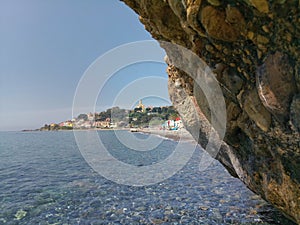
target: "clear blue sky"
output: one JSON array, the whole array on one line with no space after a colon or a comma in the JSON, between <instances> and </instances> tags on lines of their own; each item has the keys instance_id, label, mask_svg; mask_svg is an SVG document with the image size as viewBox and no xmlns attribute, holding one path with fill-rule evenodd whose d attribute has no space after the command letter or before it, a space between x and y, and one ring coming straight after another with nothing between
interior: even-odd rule
<instances>
[{"instance_id":1,"label":"clear blue sky","mask_svg":"<svg viewBox=\"0 0 300 225\"><path fill-rule=\"evenodd\" d=\"M145 31L136 14L123 3L117 0L25 0L0 0L0 7L0 130L14 130L38 128L45 123L58 122L72 118L72 104L75 91L80 79L90 64L100 56L109 50L122 44L143 40L150 40L151 36ZM166 65L160 64L150 65L149 63L144 65L138 65L134 68L130 67L120 71L118 75L107 84L98 100L97 109L101 110L109 107L111 102L110 98L120 89L133 80L141 76L157 75L166 78ZM163 105L166 101L148 98L145 104L154 105L158 104Z\"/></svg>"}]
</instances>

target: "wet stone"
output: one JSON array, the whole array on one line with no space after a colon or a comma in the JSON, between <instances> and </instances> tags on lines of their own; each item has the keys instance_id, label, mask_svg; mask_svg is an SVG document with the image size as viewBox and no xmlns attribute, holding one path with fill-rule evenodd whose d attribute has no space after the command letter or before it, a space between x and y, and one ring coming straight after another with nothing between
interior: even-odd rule
<instances>
[{"instance_id":1,"label":"wet stone","mask_svg":"<svg viewBox=\"0 0 300 225\"><path fill-rule=\"evenodd\" d=\"M91 205L89 206L96 208L100 208L102 204L103 203L99 200L95 200L89 204Z\"/></svg>"}]
</instances>

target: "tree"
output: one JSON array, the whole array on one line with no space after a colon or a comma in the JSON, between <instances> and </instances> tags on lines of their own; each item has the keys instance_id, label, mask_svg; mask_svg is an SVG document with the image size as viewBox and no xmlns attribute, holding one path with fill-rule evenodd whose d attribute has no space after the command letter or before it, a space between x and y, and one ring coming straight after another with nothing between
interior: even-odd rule
<instances>
[{"instance_id":1,"label":"tree","mask_svg":"<svg viewBox=\"0 0 300 225\"><path fill-rule=\"evenodd\" d=\"M81 114L76 118L80 119L84 119L82 120L86 121L88 120L88 118L87 114Z\"/></svg>"},{"instance_id":2,"label":"tree","mask_svg":"<svg viewBox=\"0 0 300 225\"><path fill-rule=\"evenodd\" d=\"M169 117L169 120L174 120L178 117L178 113L174 112L176 113L172 113Z\"/></svg>"},{"instance_id":3,"label":"tree","mask_svg":"<svg viewBox=\"0 0 300 225\"><path fill-rule=\"evenodd\" d=\"M162 107L161 110L162 108L162 113L167 113L169 107Z\"/></svg>"},{"instance_id":4,"label":"tree","mask_svg":"<svg viewBox=\"0 0 300 225\"><path fill-rule=\"evenodd\" d=\"M139 108L135 108L134 111L135 112L142 112L142 108L140 106Z\"/></svg>"},{"instance_id":5,"label":"tree","mask_svg":"<svg viewBox=\"0 0 300 225\"><path fill-rule=\"evenodd\" d=\"M173 106L172 106L168 107L167 113L168 112L170 114L177 113Z\"/></svg>"}]
</instances>

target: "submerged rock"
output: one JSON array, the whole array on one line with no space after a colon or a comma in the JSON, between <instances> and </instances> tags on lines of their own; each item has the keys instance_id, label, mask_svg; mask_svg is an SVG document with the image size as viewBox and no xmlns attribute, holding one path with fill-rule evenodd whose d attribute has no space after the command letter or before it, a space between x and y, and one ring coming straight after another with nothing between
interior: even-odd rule
<instances>
[{"instance_id":1,"label":"submerged rock","mask_svg":"<svg viewBox=\"0 0 300 225\"><path fill-rule=\"evenodd\" d=\"M226 133L219 152L216 157L232 175L243 181L245 185L281 210L293 221L300 223L300 172L300 154L299 113L300 69L299 32L300 28L299 17L300 4L299 0L287 1L247 0L230 1L194 0L122 0L139 14L142 22L155 39L179 45L192 51L208 65L211 69L215 69L215 77L219 83L225 99L227 118ZM202 146L206 146L212 129L209 116L211 112L204 91L200 90L190 76L172 64L171 59L168 64L170 98L177 110L182 112L182 118L186 127L194 136ZM191 62L180 52L175 56L190 66ZM194 64L195 70L206 66ZM161 45L166 51L170 58L167 45Z\"/></svg>"},{"instance_id":2,"label":"submerged rock","mask_svg":"<svg viewBox=\"0 0 300 225\"><path fill-rule=\"evenodd\" d=\"M27 214L27 212L21 209L20 210L19 209L15 215L16 220L20 220L24 218Z\"/></svg>"}]
</instances>

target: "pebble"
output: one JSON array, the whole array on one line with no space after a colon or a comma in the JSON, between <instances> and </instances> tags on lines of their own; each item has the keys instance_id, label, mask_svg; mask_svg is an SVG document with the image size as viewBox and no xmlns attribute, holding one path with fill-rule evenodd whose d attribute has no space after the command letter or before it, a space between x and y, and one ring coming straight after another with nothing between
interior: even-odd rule
<instances>
[{"instance_id":1,"label":"pebble","mask_svg":"<svg viewBox=\"0 0 300 225\"><path fill-rule=\"evenodd\" d=\"M206 206L200 206L199 209L206 211L210 208Z\"/></svg>"},{"instance_id":2,"label":"pebble","mask_svg":"<svg viewBox=\"0 0 300 225\"><path fill-rule=\"evenodd\" d=\"M252 5L260 12L263 13L267 13L269 12L269 8L267 0L249 0Z\"/></svg>"},{"instance_id":3,"label":"pebble","mask_svg":"<svg viewBox=\"0 0 300 225\"><path fill-rule=\"evenodd\" d=\"M243 56L242 58L243 62L250 65L251 64L252 64L251 60L250 60L247 58Z\"/></svg>"},{"instance_id":4,"label":"pebble","mask_svg":"<svg viewBox=\"0 0 300 225\"><path fill-rule=\"evenodd\" d=\"M221 5L221 1L217 0L208 0L209 3L214 6L220 6Z\"/></svg>"},{"instance_id":5,"label":"pebble","mask_svg":"<svg viewBox=\"0 0 300 225\"><path fill-rule=\"evenodd\" d=\"M257 42L261 44L265 44L269 43L269 39L261 35L257 35Z\"/></svg>"},{"instance_id":6,"label":"pebble","mask_svg":"<svg viewBox=\"0 0 300 225\"><path fill-rule=\"evenodd\" d=\"M270 31L267 25L263 25L262 28L263 31L267 33L271 32Z\"/></svg>"},{"instance_id":7,"label":"pebble","mask_svg":"<svg viewBox=\"0 0 300 225\"><path fill-rule=\"evenodd\" d=\"M20 220L24 218L27 214L27 212L22 209L20 211L19 209L15 215L15 218L18 220Z\"/></svg>"},{"instance_id":8,"label":"pebble","mask_svg":"<svg viewBox=\"0 0 300 225\"><path fill-rule=\"evenodd\" d=\"M247 33L247 35L248 39L253 40L254 36L254 32L250 31Z\"/></svg>"},{"instance_id":9,"label":"pebble","mask_svg":"<svg viewBox=\"0 0 300 225\"><path fill-rule=\"evenodd\" d=\"M257 50L257 55L258 59L261 59L262 57L262 52L259 50Z\"/></svg>"},{"instance_id":10,"label":"pebble","mask_svg":"<svg viewBox=\"0 0 300 225\"><path fill-rule=\"evenodd\" d=\"M276 4L277 3L279 4L283 4L287 1L285 0L277 0Z\"/></svg>"},{"instance_id":11,"label":"pebble","mask_svg":"<svg viewBox=\"0 0 300 225\"><path fill-rule=\"evenodd\" d=\"M213 46L211 45L206 45L205 47L208 52L213 53L215 52Z\"/></svg>"}]
</instances>

